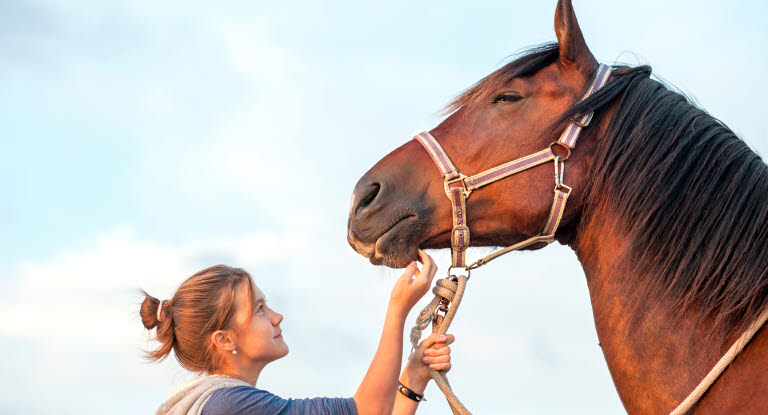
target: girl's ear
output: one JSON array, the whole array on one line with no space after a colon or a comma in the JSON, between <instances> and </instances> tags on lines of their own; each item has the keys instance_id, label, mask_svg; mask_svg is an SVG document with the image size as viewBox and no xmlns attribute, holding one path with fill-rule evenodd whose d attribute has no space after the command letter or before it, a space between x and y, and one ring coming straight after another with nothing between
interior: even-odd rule
<instances>
[{"instance_id":1,"label":"girl's ear","mask_svg":"<svg viewBox=\"0 0 768 415\"><path fill-rule=\"evenodd\" d=\"M227 330L217 330L211 334L211 340L215 348L220 351L223 352L231 353L236 347L234 335L231 331Z\"/></svg>"}]
</instances>

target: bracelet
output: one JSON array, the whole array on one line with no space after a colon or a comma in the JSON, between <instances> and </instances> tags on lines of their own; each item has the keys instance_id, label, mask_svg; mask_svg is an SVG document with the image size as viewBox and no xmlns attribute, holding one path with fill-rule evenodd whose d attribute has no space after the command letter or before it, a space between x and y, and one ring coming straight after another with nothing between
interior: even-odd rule
<instances>
[{"instance_id":1,"label":"bracelet","mask_svg":"<svg viewBox=\"0 0 768 415\"><path fill-rule=\"evenodd\" d=\"M401 394L410 399L417 402L426 401L423 395L415 392L404 385L400 381L397 388L397 389Z\"/></svg>"}]
</instances>

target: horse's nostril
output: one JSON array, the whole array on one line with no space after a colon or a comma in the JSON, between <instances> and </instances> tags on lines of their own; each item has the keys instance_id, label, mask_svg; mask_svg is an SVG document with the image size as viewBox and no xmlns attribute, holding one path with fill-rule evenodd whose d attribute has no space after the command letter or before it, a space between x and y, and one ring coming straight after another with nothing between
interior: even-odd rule
<instances>
[{"instance_id":1,"label":"horse's nostril","mask_svg":"<svg viewBox=\"0 0 768 415\"><path fill-rule=\"evenodd\" d=\"M356 185L351 198L350 207L350 221L366 217L378 211L381 207L383 197L389 194L387 183L377 178L368 177L364 176Z\"/></svg>"},{"instance_id":2,"label":"horse's nostril","mask_svg":"<svg viewBox=\"0 0 768 415\"><path fill-rule=\"evenodd\" d=\"M376 183L372 183L364 197L361 200L358 206L358 209L362 209L370 205L376 197L380 190L380 184Z\"/></svg>"}]
</instances>

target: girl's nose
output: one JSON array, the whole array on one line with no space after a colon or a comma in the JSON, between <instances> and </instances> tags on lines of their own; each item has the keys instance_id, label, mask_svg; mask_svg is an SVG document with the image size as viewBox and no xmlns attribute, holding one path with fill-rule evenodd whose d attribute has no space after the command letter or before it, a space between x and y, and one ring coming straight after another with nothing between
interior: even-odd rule
<instances>
[{"instance_id":1,"label":"girl's nose","mask_svg":"<svg viewBox=\"0 0 768 415\"><path fill-rule=\"evenodd\" d=\"M274 312L274 317L273 322L274 320L274 325L278 325L282 322L284 317L280 313Z\"/></svg>"}]
</instances>

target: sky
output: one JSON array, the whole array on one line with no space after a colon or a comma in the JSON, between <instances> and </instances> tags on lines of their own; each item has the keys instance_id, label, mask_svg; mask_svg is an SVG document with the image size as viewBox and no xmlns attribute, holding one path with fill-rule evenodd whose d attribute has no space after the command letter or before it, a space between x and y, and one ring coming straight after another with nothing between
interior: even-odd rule
<instances>
[{"instance_id":1,"label":"sky","mask_svg":"<svg viewBox=\"0 0 768 415\"><path fill-rule=\"evenodd\" d=\"M7 381L0 392L0 414L152 414L173 386L192 378L172 358L160 363L146 363L141 353L156 346L138 318L139 288L166 299L186 277L209 265L224 263L248 269L274 308L286 316L282 326L292 353L264 369L258 386L286 397L352 396L376 349L391 287L401 271L372 266L346 244L346 218L352 188L362 174L389 151L440 122L439 110L455 95L506 62L506 58L525 47L553 40L554 1L392 1L380 3L327 1L261 2L5 0L0 5L0 311L0 373ZM475 274L451 331L456 335L450 381L464 403L477 414L611 414L623 411L598 345L584 275L569 247L551 246L539 251L507 255ZM764 1L647 1L636 3L577 0L574 5L586 39L596 57L605 63L650 64L658 75L729 126L759 154L768 156L768 111L764 105L768 6ZM437 387L430 385L419 413L442 414L449 410ZM448 252L433 251L442 269L450 262ZM413 311L409 323L429 299L425 298ZM489 250L473 249L470 259Z\"/></svg>"}]
</instances>

